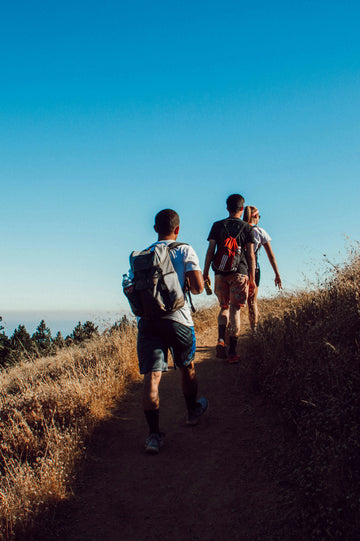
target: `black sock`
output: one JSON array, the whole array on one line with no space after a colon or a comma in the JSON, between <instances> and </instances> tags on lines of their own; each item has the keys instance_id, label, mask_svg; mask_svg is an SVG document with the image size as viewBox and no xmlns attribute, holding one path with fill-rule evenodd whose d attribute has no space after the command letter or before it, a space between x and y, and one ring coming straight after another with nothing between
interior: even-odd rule
<instances>
[{"instance_id":1,"label":"black sock","mask_svg":"<svg viewBox=\"0 0 360 541\"><path fill-rule=\"evenodd\" d=\"M218 337L219 341L221 339L225 341L226 325L218 325Z\"/></svg>"},{"instance_id":2,"label":"black sock","mask_svg":"<svg viewBox=\"0 0 360 541\"><path fill-rule=\"evenodd\" d=\"M196 408L197 400L197 393L192 393L194 394L184 394L185 402L186 402L186 406L188 410L192 410Z\"/></svg>"},{"instance_id":3,"label":"black sock","mask_svg":"<svg viewBox=\"0 0 360 541\"><path fill-rule=\"evenodd\" d=\"M156 410L145 410L144 412L149 428L149 433L159 434L160 433L159 426L159 409L154 409Z\"/></svg>"},{"instance_id":4,"label":"black sock","mask_svg":"<svg viewBox=\"0 0 360 541\"><path fill-rule=\"evenodd\" d=\"M236 350L238 338L230 336L229 341L229 354L236 354Z\"/></svg>"}]
</instances>

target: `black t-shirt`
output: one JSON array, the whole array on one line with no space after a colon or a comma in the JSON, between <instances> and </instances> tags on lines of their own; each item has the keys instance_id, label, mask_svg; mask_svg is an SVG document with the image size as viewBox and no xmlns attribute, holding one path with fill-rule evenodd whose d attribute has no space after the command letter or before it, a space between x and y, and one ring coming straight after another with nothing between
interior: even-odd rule
<instances>
[{"instance_id":1,"label":"black t-shirt","mask_svg":"<svg viewBox=\"0 0 360 541\"><path fill-rule=\"evenodd\" d=\"M240 237L236 240L241 247L241 258L237 272L241 274L248 275L248 266L245 252L247 243L254 243L254 238L253 227L239 218L230 217L216 222L213 224L207 240L216 240L216 251L218 248L220 243L230 235L235 238L240 232ZM214 269L215 274L227 274L216 270ZM226 223L226 230L223 223Z\"/></svg>"}]
</instances>

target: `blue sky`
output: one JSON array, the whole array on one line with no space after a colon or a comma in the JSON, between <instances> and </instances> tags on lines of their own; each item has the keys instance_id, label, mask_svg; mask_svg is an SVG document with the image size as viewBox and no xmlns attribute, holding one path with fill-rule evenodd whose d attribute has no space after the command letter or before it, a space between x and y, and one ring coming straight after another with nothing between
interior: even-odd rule
<instances>
[{"instance_id":1,"label":"blue sky","mask_svg":"<svg viewBox=\"0 0 360 541\"><path fill-rule=\"evenodd\" d=\"M203 263L211 223L226 216L225 199L231 193L243 193L247 203L260 207L262 226L269 232L286 290L304 286L303 273L311 280L320 267L323 253L334 260L345 255L345 234L353 241L360 239L358 214L360 158L360 62L359 5L355 2L303 1L299 2L187 1L67 1L57 2L16 2L2 6L0 25L0 125L1 265L0 315L23 310L124 310L127 306L121 291L121 274L127 270L130 250L143 248L155 238L152 229L154 214L163 207L175 208L181 216L181 240L192 243ZM274 292L272 269L262 254L262 295Z\"/></svg>"}]
</instances>

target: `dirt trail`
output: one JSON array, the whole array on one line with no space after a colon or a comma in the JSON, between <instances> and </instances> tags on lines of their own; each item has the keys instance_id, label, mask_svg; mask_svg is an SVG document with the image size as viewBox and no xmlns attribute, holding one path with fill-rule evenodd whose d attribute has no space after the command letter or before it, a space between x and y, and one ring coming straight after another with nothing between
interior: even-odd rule
<instances>
[{"instance_id":1,"label":"dirt trail","mask_svg":"<svg viewBox=\"0 0 360 541\"><path fill-rule=\"evenodd\" d=\"M248 362L231 366L215 358L213 329L198 337L196 364L201 394L209 398L210 408L200 425L192 427L185 426L185 416L178 371L171 370L163 376L160 388L161 408L161 429L166 433L165 444L158 456L146 455L143 448L147 431L141 410L141 384L135 386L110 420L101 424L90 442L85 462L74 488L74 498L58 506L54 515L43 522L42 531L35 534L36 541L60 539L70 541L113 541L169 539L192 541L229 540L260 541L301 539L294 531L291 518L294 496L282 475L282 470L277 461L279 442L285 436L277 412L265 404L261 396L252 392L250 382L251 367Z\"/></svg>"}]
</instances>

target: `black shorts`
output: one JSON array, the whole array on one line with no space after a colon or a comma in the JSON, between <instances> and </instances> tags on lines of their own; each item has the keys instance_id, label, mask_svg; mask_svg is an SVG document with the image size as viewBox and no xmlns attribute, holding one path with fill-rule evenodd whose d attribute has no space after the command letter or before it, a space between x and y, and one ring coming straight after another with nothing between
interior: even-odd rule
<instances>
[{"instance_id":1,"label":"black shorts","mask_svg":"<svg viewBox=\"0 0 360 541\"><path fill-rule=\"evenodd\" d=\"M259 287L260 281L260 269L258 266L255 270L255 283L257 287Z\"/></svg>"},{"instance_id":2,"label":"black shorts","mask_svg":"<svg viewBox=\"0 0 360 541\"><path fill-rule=\"evenodd\" d=\"M147 320L140 318L138 325L137 349L140 373L145 374L151 372L168 370L168 349L171 353L176 366L187 366L194 360L196 347L196 341L194 328L186 326L178 322L168 319Z\"/></svg>"}]
</instances>

